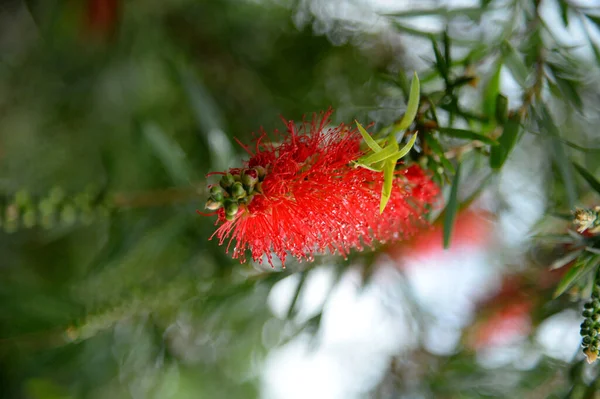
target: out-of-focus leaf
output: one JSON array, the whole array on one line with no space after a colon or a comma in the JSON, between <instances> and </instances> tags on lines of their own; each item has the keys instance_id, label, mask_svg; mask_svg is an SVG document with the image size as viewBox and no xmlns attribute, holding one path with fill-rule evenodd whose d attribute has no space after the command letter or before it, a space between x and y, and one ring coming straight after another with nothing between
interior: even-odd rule
<instances>
[{"instance_id":1,"label":"out-of-focus leaf","mask_svg":"<svg viewBox=\"0 0 600 399\"><path fill-rule=\"evenodd\" d=\"M436 62L436 67L438 71L446 83L449 84L449 73L447 64L437 44L436 40L432 36L431 40Z\"/></svg>"},{"instance_id":2,"label":"out-of-focus leaf","mask_svg":"<svg viewBox=\"0 0 600 399\"><path fill-rule=\"evenodd\" d=\"M455 16L467 16L472 19L476 19L480 17L483 11L479 8L475 7L454 7L450 8L446 7L435 7L437 8L417 9L412 8L405 10L386 13L382 14L384 16L400 18L406 18L428 16L450 17Z\"/></svg>"},{"instance_id":3,"label":"out-of-focus leaf","mask_svg":"<svg viewBox=\"0 0 600 399\"><path fill-rule=\"evenodd\" d=\"M450 69L452 64L451 55L451 44L449 35L447 34L447 30L445 30L442 35L442 37L444 45L444 56L446 65L448 69ZM456 80L454 83L456 84Z\"/></svg>"},{"instance_id":4,"label":"out-of-focus leaf","mask_svg":"<svg viewBox=\"0 0 600 399\"><path fill-rule=\"evenodd\" d=\"M561 268L570 263L582 254L583 250L578 250L569 253L566 255L558 259L551 264L549 269L551 270L555 270ZM561 237L565 238L566 237L561 235Z\"/></svg>"},{"instance_id":5,"label":"out-of-focus leaf","mask_svg":"<svg viewBox=\"0 0 600 399\"><path fill-rule=\"evenodd\" d=\"M569 7L568 3L564 0L560 0L558 1L560 8L562 21L566 27L569 25L569 19L568 17Z\"/></svg>"},{"instance_id":6,"label":"out-of-focus leaf","mask_svg":"<svg viewBox=\"0 0 600 399\"><path fill-rule=\"evenodd\" d=\"M415 72L411 83L410 94L407 105L406 111L402 119L396 128L399 130L403 130L409 127L415 119L418 109L420 97L420 84L419 79L416 72Z\"/></svg>"},{"instance_id":7,"label":"out-of-focus leaf","mask_svg":"<svg viewBox=\"0 0 600 399\"><path fill-rule=\"evenodd\" d=\"M565 274L557 286L553 295L553 298L557 298L570 288L584 275L597 265L597 260L600 258L596 255L592 255L588 253L584 253L578 258L576 262Z\"/></svg>"},{"instance_id":8,"label":"out-of-focus leaf","mask_svg":"<svg viewBox=\"0 0 600 399\"><path fill-rule=\"evenodd\" d=\"M592 188L599 194L600 194L600 182L588 171L580 165L574 162L573 161L573 165L578 172L586 181L590 186Z\"/></svg>"},{"instance_id":9,"label":"out-of-focus leaf","mask_svg":"<svg viewBox=\"0 0 600 399\"><path fill-rule=\"evenodd\" d=\"M489 81L487 86L485 90L485 95L483 101L483 111L486 116L491 119L495 115L496 109L496 103L498 96L500 93L500 79L502 66L502 62L498 62L497 67L494 73Z\"/></svg>"},{"instance_id":10,"label":"out-of-focus leaf","mask_svg":"<svg viewBox=\"0 0 600 399\"><path fill-rule=\"evenodd\" d=\"M600 15L595 15L591 14L587 13L589 14L585 14L588 19L599 29L600 29Z\"/></svg>"},{"instance_id":11,"label":"out-of-focus leaf","mask_svg":"<svg viewBox=\"0 0 600 399\"><path fill-rule=\"evenodd\" d=\"M491 147L490 160L490 166L494 169L500 169L513 149L518 139L520 128L520 121L518 116L513 116L508 120L504 126L502 134L498 139L499 145Z\"/></svg>"},{"instance_id":12,"label":"out-of-focus leaf","mask_svg":"<svg viewBox=\"0 0 600 399\"><path fill-rule=\"evenodd\" d=\"M191 170L190 166L186 160L186 155L177 142L167 136L159 126L153 123L144 123L141 127L143 133L146 139L150 144L156 155L160 160L174 182L178 184L185 184L190 182Z\"/></svg>"},{"instance_id":13,"label":"out-of-focus leaf","mask_svg":"<svg viewBox=\"0 0 600 399\"><path fill-rule=\"evenodd\" d=\"M427 38L435 37L438 38L440 37L440 32L430 32L417 29L400 23L396 20L392 20L392 25L398 30L402 32L416 36Z\"/></svg>"},{"instance_id":14,"label":"out-of-focus leaf","mask_svg":"<svg viewBox=\"0 0 600 399\"><path fill-rule=\"evenodd\" d=\"M507 122L508 116L508 100L504 95L500 94L498 94L496 101L495 117L497 121L501 124L503 124Z\"/></svg>"},{"instance_id":15,"label":"out-of-focus leaf","mask_svg":"<svg viewBox=\"0 0 600 399\"><path fill-rule=\"evenodd\" d=\"M595 56L597 65L599 65L600 67L600 45L595 42L592 38L588 36L588 39L589 41Z\"/></svg>"},{"instance_id":16,"label":"out-of-focus leaf","mask_svg":"<svg viewBox=\"0 0 600 399\"><path fill-rule=\"evenodd\" d=\"M498 145L498 142L488 137L472 131L461 129L442 127L439 128L439 132L448 136L461 139L472 140L477 140L487 144L494 145Z\"/></svg>"},{"instance_id":17,"label":"out-of-focus leaf","mask_svg":"<svg viewBox=\"0 0 600 399\"><path fill-rule=\"evenodd\" d=\"M559 172L565 188L569 208L574 208L577 196L577 191L574 182L570 163L562 142L560 140L561 136L558 128L545 104L541 104L540 109L540 115L537 115L538 123L546 129L552 149L554 162Z\"/></svg>"},{"instance_id":18,"label":"out-of-focus leaf","mask_svg":"<svg viewBox=\"0 0 600 399\"><path fill-rule=\"evenodd\" d=\"M395 163L387 162L384 167L384 182L382 188L381 198L380 205L380 214L382 214L390 198L391 194L392 187L395 168Z\"/></svg>"},{"instance_id":19,"label":"out-of-focus leaf","mask_svg":"<svg viewBox=\"0 0 600 399\"><path fill-rule=\"evenodd\" d=\"M580 97L576 87L577 82L573 80L564 78L561 75L561 71L553 65L550 65L550 68L555 79L557 85L564 98L570 103L579 111L581 111L583 107L583 103Z\"/></svg>"},{"instance_id":20,"label":"out-of-focus leaf","mask_svg":"<svg viewBox=\"0 0 600 399\"><path fill-rule=\"evenodd\" d=\"M381 151L382 149L379 145L364 128L358 121L355 121L356 124L360 133L365 141L365 142L372 151L377 152Z\"/></svg>"},{"instance_id":21,"label":"out-of-focus leaf","mask_svg":"<svg viewBox=\"0 0 600 399\"><path fill-rule=\"evenodd\" d=\"M446 157L443 149L441 145L437 139L429 134L424 136L425 137L425 141L429 146L434 153L439 157L442 164L445 170L452 174L456 173L454 167L452 164Z\"/></svg>"},{"instance_id":22,"label":"out-of-focus leaf","mask_svg":"<svg viewBox=\"0 0 600 399\"><path fill-rule=\"evenodd\" d=\"M445 209L445 213L443 229L443 244L445 249L449 248L451 240L451 236L454 228L454 224L456 219L456 215L459 207L458 196L458 187L460 183L460 172L461 166L460 162L457 166L455 175L453 179L451 190L447 205Z\"/></svg>"},{"instance_id":23,"label":"out-of-focus leaf","mask_svg":"<svg viewBox=\"0 0 600 399\"><path fill-rule=\"evenodd\" d=\"M503 55L503 60L505 65L506 65L517 82L521 87L525 87L528 74L528 70L526 66L520 56L514 48L508 41L504 41L501 46L501 51Z\"/></svg>"}]
</instances>

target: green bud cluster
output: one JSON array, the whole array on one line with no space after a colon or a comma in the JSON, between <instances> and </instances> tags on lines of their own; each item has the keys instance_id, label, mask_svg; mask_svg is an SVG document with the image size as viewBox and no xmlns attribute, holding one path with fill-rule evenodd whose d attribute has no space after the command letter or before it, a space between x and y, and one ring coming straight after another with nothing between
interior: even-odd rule
<instances>
[{"instance_id":1,"label":"green bud cluster","mask_svg":"<svg viewBox=\"0 0 600 399\"><path fill-rule=\"evenodd\" d=\"M91 189L69 196L60 188L56 187L45 195L35 196L26 190L21 190L11 196L0 196L0 227L7 233L13 233L23 228L28 229L38 227L48 229L60 226L67 226L79 222L86 224L93 222L99 216L105 216L109 213L107 204Z\"/></svg>"},{"instance_id":2,"label":"green bud cluster","mask_svg":"<svg viewBox=\"0 0 600 399\"><path fill-rule=\"evenodd\" d=\"M596 360L596 359L600 354L600 279L597 277L593 288L591 300L584 304L584 308L582 315L584 319L580 326L580 334L582 337L582 343L583 351L587 357L590 363Z\"/></svg>"},{"instance_id":3,"label":"green bud cluster","mask_svg":"<svg viewBox=\"0 0 600 399\"><path fill-rule=\"evenodd\" d=\"M254 196L262 193L261 186L267 171L262 167L258 166L253 168L244 169L235 174L229 173L223 175L218 185L210 187L210 196L205 205L206 209L215 211L224 207L226 220L233 220L236 216L241 206L249 204Z\"/></svg>"}]
</instances>

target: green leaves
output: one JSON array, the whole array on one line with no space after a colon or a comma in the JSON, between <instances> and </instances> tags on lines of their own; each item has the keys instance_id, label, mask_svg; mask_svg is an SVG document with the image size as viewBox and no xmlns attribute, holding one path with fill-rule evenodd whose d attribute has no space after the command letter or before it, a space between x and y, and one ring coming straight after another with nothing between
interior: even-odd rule
<instances>
[{"instance_id":1,"label":"green leaves","mask_svg":"<svg viewBox=\"0 0 600 399\"><path fill-rule=\"evenodd\" d=\"M420 95L420 84L418 76L415 71L411 85L409 98L406 111L401 121L397 126L397 130L404 130L410 126L414 120L416 116L418 110Z\"/></svg>"},{"instance_id":2,"label":"green leaves","mask_svg":"<svg viewBox=\"0 0 600 399\"><path fill-rule=\"evenodd\" d=\"M360 133L371 151L371 153L364 156L355 162L355 166L363 167L375 171L383 171L384 175L384 182L382 188L380 207L380 215L384 210L390 198L393 185L395 167L399 159L407 155L413 147L416 141L417 136L416 132L407 144L401 150L395 137L396 132L408 128L413 122L416 116L418 110L420 93L420 83L417 75L415 72L411 86L406 112L401 120L389 135L383 147L370 135L358 121L355 122Z\"/></svg>"},{"instance_id":3,"label":"green leaves","mask_svg":"<svg viewBox=\"0 0 600 399\"><path fill-rule=\"evenodd\" d=\"M452 128L446 127L440 127L439 132L448 136L461 139L472 140L477 140L483 143L493 145L498 145L498 142L488 137L478 133L472 131L461 129Z\"/></svg>"},{"instance_id":4,"label":"green leaves","mask_svg":"<svg viewBox=\"0 0 600 399\"><path fill-rule=\"evenodd\" d=\"M504 126L502 134L497 141L499 145L491 147L490 160L490 165L492 169L500 169L513 149L517 141L520 130L520 118L515 115L510 117Z\"/></svg>"},{"instance_id":5,"label":"green leaves","mask_svg":"<svg viewBox=\"0 0 600 399\"><path fill-rule=\"evenodd\" d=\"M600 261L600 255L594 254L586 251L578 258L575 263L565 274L557 286L553 295L553 298L557 298L576 284L585 276L590 275L597 268Z\"/></svg>"},{"instance_id":6,"label":"green leaves","mask_svg":"<svg viewBox=\"0 0 600 399\"><path fill-rule=\"evenodd\" d=\"M526 80L528 75L528 70L525 64L515 49L508 41L504 41L501 47L501 51L503 56L504 63L508 68L515 79L521 87L525 87Z\"/></svg>"},{"instance_id":7,"label":"green leaves","mask_svg":"<svg viewBox=\"0 0 600 399\"><path fill-rule=\"evenodd\" d=\"M592 188L599 194L600 194L600 182L588 171L580 165L574 162L573 161L573 165L577 171L586 181L590 186Z\"/></svg>"},{"instance_id":8,"label":"green leaves","mask_svg":"<svg viewBox=\"0 0 600 399\"><path fill-rule=\"evenodd\" d=\"M447 205L445 209L445 213L443 229L443 241L444 249L447 249L450 245L451 236L459 207L458 196L458 188L460 181L460 172L461 166L460 162L457 166L455 175L453 180L450 194Z\"/></svg>"}]
</instances>

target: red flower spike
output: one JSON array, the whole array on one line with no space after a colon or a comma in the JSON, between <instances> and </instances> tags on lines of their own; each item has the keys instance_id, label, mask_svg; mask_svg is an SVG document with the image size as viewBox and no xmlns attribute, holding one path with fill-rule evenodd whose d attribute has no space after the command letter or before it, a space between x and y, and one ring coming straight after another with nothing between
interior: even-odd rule
<instances>
[{"instance_id":1,"label":"red flower spike","mask_svg":"<svg viewBox=\"0 0 600 399\"><path fill-rule=\"evenodd\" d=\"M362 250L364 246L371 247L378 242L382 243L407 237L418 229L427 206L436 201L440 191L419 166L415 165L397 171L390 200L383 214L378 213L384 174L350 165L363 154L360 148L362 138L358 131L342 124L334 128L325 128L333 111L329 110L296 128L294 121L285 121L287 132L279 146L268 141L264 130L255 141L255 150L250 146L242 145L251 156L243 169L229 169L232 175L255 174L246 170L258 171L259 180L254 187L246 187L248 194L235 214L227 214L224 208L218 209L217 229L213 236L217 236L221 245L227 241L227 251L235 240L232 257L245 261L244 252L250 250L253 261L262 262L264 255L272 266L273 252L281 261L284 268L288 254L300 260L312 260L314 253L337 252L345 257L352 248Z\"/></svg>"}]
</instances>

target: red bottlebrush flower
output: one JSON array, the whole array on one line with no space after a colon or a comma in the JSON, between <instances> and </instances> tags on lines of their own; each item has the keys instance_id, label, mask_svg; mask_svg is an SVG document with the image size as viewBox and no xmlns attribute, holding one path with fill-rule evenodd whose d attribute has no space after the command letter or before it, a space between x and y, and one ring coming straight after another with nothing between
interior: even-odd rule
<instances>
[{"instance_id":1,"label":"red bottlebrush flower","mask_svg":"<svg viewBox=\"0 0 600 399\"><path fill-rule=\"evenodd\" d=\"M364 153L360 147L362 138L358 131L342 124L334 128L326 128L331 110L296 128L294 121L286 121L287 132L281 144L268 143L266 134L263 130L252 148L242 145L251 156L243 169L230 169L228 173L217 173L223 175L220 184L211 186L211 198L207 203L207 208L217 210L219 227L214 234L221 244L228 240L228 250L234 240L233 257L244 261L244 251L250 250L253 261L261 261L264 254L272 266L272 252L278 257L284 266L288 253L299 260L312 259L314 253L338 252L345 257L352 248L362 250L364 246L372 247L377 242L383 243L405 237L415 232L426 208L436 200L439 190L418 165L397 170L391 197L385 210L380 216L379 207L384 174L351 165Z\"/></svg>"}]
</instances>

